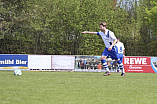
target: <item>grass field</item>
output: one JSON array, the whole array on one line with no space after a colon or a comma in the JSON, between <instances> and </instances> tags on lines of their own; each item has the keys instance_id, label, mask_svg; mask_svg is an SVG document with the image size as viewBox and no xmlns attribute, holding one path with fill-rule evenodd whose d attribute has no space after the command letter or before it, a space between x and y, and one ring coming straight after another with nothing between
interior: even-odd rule
<instances>
[{"instance_id":1,"label":"grass field","mask_svg":"<svg viewBox=\"0 0 157 104\"><path fill-rule=\"evenodd\" d=\"M119 73L113 73L109 76L103 76L103 73L78 72L35 72L23 71L23 76L14 76L12 71L0 71L0 104L157 104L157 74L149 73L127 73L125 77L121 77Z\"/></svg>"}]
</instances>

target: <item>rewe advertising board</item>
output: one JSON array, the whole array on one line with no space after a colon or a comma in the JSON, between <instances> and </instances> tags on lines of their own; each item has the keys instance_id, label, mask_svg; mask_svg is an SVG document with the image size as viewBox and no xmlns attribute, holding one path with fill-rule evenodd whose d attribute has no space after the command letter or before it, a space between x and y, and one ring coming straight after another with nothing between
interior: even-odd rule
<instances>
[{"instance_id":1,"label":"rewe advertising board","mask_svg":"<svg viewBox=\"0 0 157 104\"><path fill-rule=\"evenodd\" d=\"M156 72L157 68L156 63L157 62L157 58L145 57L136 57L126 56L123 60L124 67L126 72L130 72L141 73L157 73L157 70Z\"/></svg>"}]
</instances>

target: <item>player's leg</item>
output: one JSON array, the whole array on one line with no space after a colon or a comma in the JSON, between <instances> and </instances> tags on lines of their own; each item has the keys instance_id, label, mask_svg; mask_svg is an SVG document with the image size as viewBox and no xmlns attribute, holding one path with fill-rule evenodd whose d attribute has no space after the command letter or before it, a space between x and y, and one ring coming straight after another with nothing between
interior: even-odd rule
<instances>
[{"instance_id":1,"label":"player's leg","mask_svg":"<svg viewBox=\"0 0 157 104\"><path fill-rule=\"evenodd\" d=\"M116 72L119 73L120 71L120 67L118 63L117 62L116 60L115 62L117 67Z\"/></svg>"},{"instance_id":2,"label":"player's leg","mask_svg":"<svg viewBox=\"0 0 157 104\"><path fill-rule=\"evenodd\" d=\"M107 55L108 57L108 49L106 47L102 54L101 59L101 61L104 69L105 67L106 70L106 74L105 72L104 76L110 75L110 73L106 60Z\"/></svg>"},{"instance_id":3,"label":"player's leg","mask_svg":"<svg viewBox=\"0 0 157 104\"><path fill-rule=\"evenodd\" d=\"M123 65L123 54L120 54L120 56L121 64L119 66L122 71L122 73L126 73L125 72Z\"/></svg>"},{"instance_id":4,"label":"player's leg","mask_svg":"<svg viewBox=\"0 0 157 104\"><path fill-rule=\"evenodd\" d=\"M120 68L118 62L117 64L117 73L121 72L120 71Z\"/></svg>"},{"instance_id":5,"label":"player's leg","mask_svg":"<svg viewBox=\"0 0 157 104\"><path fill-rule=\"evenodd\" d=\"M106 70L106 74L105 72L104 76L110 75L110 73L106 60L105 60L107 56L102 56L101 59L103 66L103 68L107 69Z\"/></svg>"},{"instance_id":6,"label":"player's leg","mask_svg":"<svg viewBox=\"0 0 157 104\"><path fill-rule=\"evenodd\" d=\"M121 71L119 70L124 70L122 69L123 65L122 61L123 63L123 54L118 54L118 58L120 59L121 63L121 64L118 64L117 62L117 72Z\"/></svg>"},{"instance_id":7,"label":"player's leg","mask_svg":"<svg viewBox=\"0 0 157 104\"><path fill-rule=\"evenodd\" d=\"M121 60L117 60L118 65L119 63L119 67L122 71L122 72L121 76L125 76L125 72L122 61Z\"/></svg>"},{"instance_id":8,"label":"player's leg","mask_svg":"<svg viewBox=\"0 0 157 104\"><path fill-rule=\"evenodd\" d=\"M122 73L121 76L125 76L125 72L122 61L120 59L118 56L118 55L117 51L113 48L110 52L109 54L111 57L111 58L116 60L119 65L119 68L122 69Z\"/></svg>"}]
</instances>

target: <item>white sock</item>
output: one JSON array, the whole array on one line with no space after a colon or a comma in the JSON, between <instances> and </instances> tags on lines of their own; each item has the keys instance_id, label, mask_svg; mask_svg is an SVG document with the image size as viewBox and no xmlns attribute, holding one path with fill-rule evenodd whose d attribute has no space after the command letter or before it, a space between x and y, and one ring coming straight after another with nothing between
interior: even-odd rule
<instances>
[{"instance_id":1,"label":"white sock","mask_svg":"<svg viewBox=\"0 0 157 104\"><path fill-rule=\"evenodd\" d=\"M124 67L122 70L122 73L125 73Z\"/></svg>"},{"instance_id":2,"label":"white sock","mask_svg":"<svg viewBox=\"0 0 157 104\"><path fill-rule=\"evenodd\" d=\"M120 64L119 65L120 69L122 69L122 73L125 73L124 66L123 68L123 63L122 63Z\"/></svg>"},{"instance_id":3,"label":"white sock","mask_svg":"<svg viewBox=\"0 0 157 104\"><path fill-rule=\"evenodd\" d=\"M106 71L109 72L110 72L109 68L106 68Z\"/></svg>"},{"instance_id":4,"label":"white sock","mask_svg":"<svg viewBox=\"0 0 157 104\"><path fill-rule=\"evenodd\" d=\"M103 64L104 69L105 68L107 72L110 72L108 66L106 62L104 63Z\"/></svg>"}]
</instances>

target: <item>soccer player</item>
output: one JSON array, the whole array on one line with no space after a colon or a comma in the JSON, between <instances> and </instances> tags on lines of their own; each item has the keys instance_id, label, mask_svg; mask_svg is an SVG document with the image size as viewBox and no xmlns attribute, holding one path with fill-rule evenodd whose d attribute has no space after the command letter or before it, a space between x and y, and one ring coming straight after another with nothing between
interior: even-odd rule
<instances>
[{"instance_id":1,"label":"soccer player","mask_svg":"<svg viewBox=\"0 0 157 104\"><path fill-rule=\"evenodd\" d=\"M121 40L119 39L121 38L117 37L117 41L116 45L118 49L118 57L119 57L121 62L123 62L123 57L125 57L125 48L123 43L119 41ZM121 70L119 69L123 67L123 65L123 63L120 64L116 66L118 66L117 71L118 72ZM122 70L122 72L126 72L124 70L124 67Z\"/></svg>"},{"instance_id":2,"label":"soccer player","mask_svg":"<svg viewBox=\"0 0 157 104\"><path fill-rule=\"evenodd\" d=\"M111 58L116 60L118 64L121 64L122 63L118 57L117 47L115 45L117 41L117 40L113 32L107 29L107 24L104 22L102 22L98 25L100 25L100 30L102 31L98 32L94 32L86 31L80 33L85 34L96 34L101 36L103 40L106 47L105 48L102 54L101 58L102 64L103 62L103 66L106 70L106 73L103 75L106 76L110 75L110 73L106 60L105 60L107 56L111 56ZM125 72L122 72L121 76L125 76ZM124 69L122 65L121 67L123 69Z\"/></svg>"}]
</instances>

